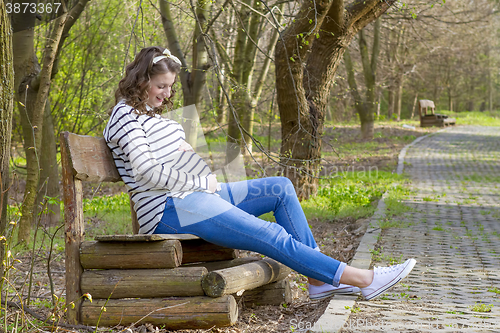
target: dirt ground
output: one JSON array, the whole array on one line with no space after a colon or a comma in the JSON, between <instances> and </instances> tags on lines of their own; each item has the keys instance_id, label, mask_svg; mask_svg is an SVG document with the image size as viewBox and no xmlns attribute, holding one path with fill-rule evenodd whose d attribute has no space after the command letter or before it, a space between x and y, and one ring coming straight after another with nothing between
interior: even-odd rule
<instances>
[{"instance_id":1,"label":"dirt ground","mask_svg":"<svg viewBox=\"0 0 500 333\"><path fill-rule=\"evenodd\" d=\"M204 330L181 330L176 332L187 333L216 332L234 333L245 332L290 332L293 320L314 323L323 313L330 299L319 301L309 301L307 294L305 277L294 272L290 276L293 293L293 302L284 306L258 306L251 308L246 308L240 304L238 321L233 327ZM376 126L374 141L380 144L380 151L374 150L369 154L365 152L351 152L347 150L339 151L343 159L330 155L324 159L326 164L337 166L350 166L359 167L376 166L380 169L392 170L396 167L399 151L415 137L424 135L437 129L404 129L398 124L392 126ZM313 219L309 220L313 233L323 253L345 262L349 262L354 255L368 222L367 219L344 218L337 220L325 220ZM51 293L47 270L47 250L40 250L36 252L31 296L32 302L30 307L42 315L49 315ZM350 143L354 144L364 142L359 136L359 126L343 126L325 130L324 141L334 146ZM61 295L64 287L64 249L55 252L51 262L51 270L55 295ZM18 257L22 262L15 265L17 270L12 273L11 279L17 288L26 288L29 281L29 269L31 261L31 256ZM131 333L162 332L169 332L150 325L142 325L126 331ZM13 188L12 202L22 201L23 182L18 182L17 188ZM115 193L124 189L119 186L101 187L98 195ZM84 196L89 197L96 194L91 187L86 187ZM333 148L325 144L324 152L332 152ZM15 311L11 309L9 316L10 320L15 317ZM115 327L113 331L123 331L127 327Z\"/></svg>"}]
</instances>

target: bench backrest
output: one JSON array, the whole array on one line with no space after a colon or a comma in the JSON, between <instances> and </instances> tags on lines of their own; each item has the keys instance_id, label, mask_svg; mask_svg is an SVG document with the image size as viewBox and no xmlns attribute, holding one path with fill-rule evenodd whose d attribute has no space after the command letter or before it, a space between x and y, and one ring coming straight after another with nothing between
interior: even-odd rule
<instances>
[{"instance_id":1,"label":"bench backrest","mask_svg":"<svg viewBox=\"0 0 500 333\"><path fill-rule=\"evenodd\" d=\"M66 290L67 300L79 300L81 296L80 290L79 279L83 271L80 261L80 245L84 238L83 195L82 181L101 182L116 182L122 180L117 170L111 153L103 138L97 138L89 136L79 135L63 131L60 136L64 204L66 257ZM131 201L131 214L134 233L138 233L138 225L136 215ZM68 314L68 321L74 323L78 323L78 311L70 310Z\"/></svg>"},{"instance_id":2,"label":"bench backrest","mask_svg":"<svg viewBox=\"0 0 500 333\"><path fill-rule=\"evenodd\" d=\"M429 112L429 114L434 114L435 106L434 102L430 100L419 100L419 114L420 118L428 114L426 113Z\"/></svg>"},{"instance_id":3,"label":"bench backrest","mask_svg":"<svg viewBox=\"0 0 500 333\"><path fill-rule=\"evenodd\" d=\"M61 136L61 141L65 141L67 148L67 155L69 164L75 178L83 181L98 182L116 182L122 180L117 170L111 153L104 139L89 136L73 134L65 131Z\"/></svg>"}]
</instances>

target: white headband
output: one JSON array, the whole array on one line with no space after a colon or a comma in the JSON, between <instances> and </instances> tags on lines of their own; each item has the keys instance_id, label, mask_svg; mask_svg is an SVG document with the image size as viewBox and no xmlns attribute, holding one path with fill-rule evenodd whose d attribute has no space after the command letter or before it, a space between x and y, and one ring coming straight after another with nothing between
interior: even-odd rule
<instances>
[{"instance_id":1,"label":"white headband","mask_svg":"<svg viewBox=\"0 0 500 333\"><path fill-rule=\"evenodd\" d=\"M175 62L181 66L182 65L181 62L176 56L172 55L170 51L166 48L165 49L163 52L163 55L159 56L156 56L153 60L153 64L155 64L159 61L165 58L170 58Z\"/></svg>"}]
</instances>

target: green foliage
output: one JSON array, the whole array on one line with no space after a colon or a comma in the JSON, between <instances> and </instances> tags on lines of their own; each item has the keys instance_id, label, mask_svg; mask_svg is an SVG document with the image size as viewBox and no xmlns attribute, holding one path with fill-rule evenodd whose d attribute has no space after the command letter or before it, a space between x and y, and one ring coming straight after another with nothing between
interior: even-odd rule
<instances>
[{"instance_id":1,"label":"green foliage","mask_svg":"<svg viewBox=\"0 0 500 333\"><path fill-rule=\"evenodd\" d=\"M130 214L130 210L129 197L127 193L122 193L112 196L97 196L90 199L84 199L83 209L84 210L86 237L88 238L92 238L97 235L114 234L128 234L132 233L132 224Z\"/></svg>"},{"instance_id":2,"label":"green foliage","mask_svg":"<svg viewBox=\"0 0 500 333\"><path fill-rule=\"evenodd\" d=\"M370 207L372 202L376 199L382 196L382 187L374 186L370 187L364 186L364 181L358 181L353 184L348 184L344 187L337 186L335 187L323 189L319 195L330 197L329 208L334 214L338 214L340 210L349 207Z\"/></svg>"},{"instance_id":3,"label":"green foliage","mask_svg":"<svg viewBox=\"0 0 500 333\"><path fill-rule=\"evenodd\" d=\"M90 199L83 199L83 210L86 215L96 216L109 213L114 212L118 210L129 210L129 197L127 193L122 193L112 196L97 196Z\"/></svg>"},{"instance_id":4,"label":"green foliage","mask_svg":"<svg viewBox=\"0 0 500 333\"><path fill-rule=\"evenodd\" d=\"M492 292L498 294L500 294L500 289L496 287L492 287L488 289L488 292Z\"/></svg>"},{"instance_id":5,"label":"green foliage","mask_svg":"<svg viewBox=\"0 0 500 333\"><path fill-rule=\"evenodd\" d=\"M468 306L471 311L478 312L491 312L493 307L493 305L491 304L485 304L477 302L476 301L475 305L470 305Z\"/></svg>"},{"instance_id":6,"label":"green foliage","mask_svg":"<svg viewBox=\"0 0 500 333\"><path fill-rule=\"evenodd\" d=\"M404 213L413 211L414 209L404 204L402 201L406 198L412 193L409 189L402 185L399 184L389 189L387 197L384 201L386 208L386 216L398 216L404 214Z\"/></svg>"},{"instance_id":7,"label":"green foliage","mask_svg":"<svg viewBox=\"0 0 500 333\"><path fill-rule=\"evenodd\" d=\"M393 183L401 180L402 176L388 172L378 171L372 171L370 172L342 172L342 175L335 178L320 180L320 186L317 195L305 200L301 203L304 210L308 216L312 216L334 218L340 218L349 216L356 218L371 216L374 212L376 208L376 202L380 199L383 194Z\"/></svg>"},{"instance_id":8,"label":"green foliage","mask_svg":"<svg viewBox=\"0 0 500 333\"><path fill-rule=\"evenodd\" d=\"M461 112L439 111L439 113L448 115L448 116L456 119L458 125L470 125L493 126L500 126L500 111L489 111L479 112L481 111Z\"/></svg>"},{"instance_id":9,"label":"green foliage","mask_svg":"<svg viewBox=\"0 0 500 333\"><path fill-rule=\"evenodd\" d=\"M402 255L401 253L399 257L397 257L392 254L386 254L382 253L383 251L383 247L381 246L378 250L372 249L374 250L369 250L372 255L372 261L375 262L386 262L391 265L399 264L403 262L404 261L403 254Z\"/></svg>"}]
</instances>

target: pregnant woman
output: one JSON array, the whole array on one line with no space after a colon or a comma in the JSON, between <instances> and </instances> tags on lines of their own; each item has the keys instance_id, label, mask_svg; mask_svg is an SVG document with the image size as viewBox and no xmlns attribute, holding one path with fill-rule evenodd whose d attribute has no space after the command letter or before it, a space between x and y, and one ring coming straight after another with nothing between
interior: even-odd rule
<instances>
[{"instance_id":1,"label":"pregnant woman","mask_svg":"<svg viewBox=\"0 0 500 333\"><path fill-rule=\"evenodd\" d=\"M185 140L185 134L181 124L159 116L165 108L171 108L176 78L181 69L181 62L166 49L154 46L142 49L131 63L127 65L125 77L121 80L115 95L116 102L104 131L104 137L111 150L118 170L131 195L140 225L140 233L151 234L155 233L166 234L187 233L196 235L209 242L231 248L254 251L275 259L309 278L309 299L321 299L335 294L360 293L368 300L375 298L407 276L417 262L410 258L403 264L386 267L376 267L372 270L357 269L321 253L315 241L290 180L284 177L273 177L226 183L218 183L215 175L204 161ZM256 217L268 212L274 212L276 223L269 222Z\"/></svg>"}]
</instances>

